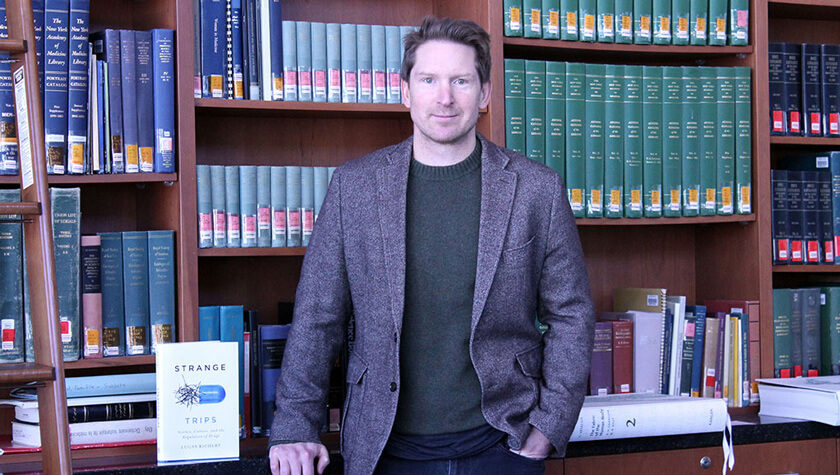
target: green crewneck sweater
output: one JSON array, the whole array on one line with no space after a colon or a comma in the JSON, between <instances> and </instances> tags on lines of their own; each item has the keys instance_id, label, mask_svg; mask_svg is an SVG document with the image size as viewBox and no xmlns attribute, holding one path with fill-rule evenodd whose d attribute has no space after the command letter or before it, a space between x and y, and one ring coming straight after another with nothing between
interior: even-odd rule
<instances>
[{"instance_id":1,"label":"green crewneck sweater","mask_svg":"<svg viewBox=\"0 0 840 475\"><path fill-rule=\"evenodd\" d=\"M412 158L407 185L405 302L400 353L401 388L394 430L402 434L441 434L461 431L487 424L481 412L481 388L469 354L469 342L477 257L481 188L481 143L477 140L475 149L466 159L454 165L437 167L423 165Z\"/></svg>"}]
</instances>

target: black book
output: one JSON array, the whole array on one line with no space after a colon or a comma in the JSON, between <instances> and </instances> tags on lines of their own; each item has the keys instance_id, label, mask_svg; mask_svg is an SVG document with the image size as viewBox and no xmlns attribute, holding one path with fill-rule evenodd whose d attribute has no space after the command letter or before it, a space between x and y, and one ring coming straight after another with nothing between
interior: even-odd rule
<instances>
[{"instance_id":1,"label":"black book","mask_svg":"<svg viewBox=\"0 0 840 475\"><path fill-rule=\"evenodd\" d=\"M830 44L824 44L820 46L821 50L822 73L821 78L822 85L823 131L824 135L829 136L840 136L840 45Z\"/></svg>"},{"instance_id":2,"label":"black book","mask_svg":"<svg viewBox=\"0 0 840 475\"><path fill-rule=\"evenodd\" d=\"M802 235L804 240L805 252L803 257L806 264L819 264L822 252L821 245L819 201L819 174L815 171L802 171L802 212L803 220Z\"/></svg>"},{"instance_id":3,"label":"black book","mask_svg":"<svg viewBox=\"0 0 840 475\"><path fill-rule=\"evenodd\" d=\"M787 191L788 218L789 225L788 234L790 249L790 264L802 264L805 262L804 249L804 216L802 192L803 176L803 171L788 170Z\"/></svg>"},{"instance_id":4,"label":"black book","mask_svg":"<svg viewBox=\"0 0 840 475\"><path fill-rule=\"evenodd\" d=\"M787 135L802 135L801 108L802 104L801 93L802 88L801 71L801 48L799 44L791 43L782 43L783 53L784 75L784 82L786 113Z\"/></svg>"},{"instance_id":5,"label":"black book","mask_svg":"<svg viewBox=\"0 0 840 475\"><path fill-rule=\"evenodd\" d=\"M801 44L801 58L800 60L802 71L801 77L802 81L802 86L801 99L802 97L803 129L806 136L822 136L822 110L821 87L821 63L820 46L816 44Z\"/></svg>"},{"instance_id":6,"label":"black book","mask_svg":"<svg viewBox=\"0 0 840 475\"><path fill-rule=\"evenodd\" d=\"M827 264L833 264L835 261L834 237L832 176L829 170L818 171L819 195L819 214L820 240L821 254L820 263Z\"/></svg>"},{"instance_id":7,"label":"black book","mask_svg":"<svg viewBox=\"0 0 840 475\"><path fill-rule=\"evenodd\" d=\"M772 213L773 257L773 263L777 265L790 263L789 222L789 213L787 203L787 186L788 172L785 170L771 170L771 187L773 191Z\"/></svg>"},{"instance_id":8,"label":"black book","mask_svg":"<svg viewBox=\"0 0 840 475\"><path fill-rule=\"evenodd\" d=\"M783 43L769 43L768 48L769 54L768 61L769 83L769 93L771 121L771 135L786 135L788 129L786 121L786 114L787 110L785 88L784 49Z\"/></svg>"}]
</instances>

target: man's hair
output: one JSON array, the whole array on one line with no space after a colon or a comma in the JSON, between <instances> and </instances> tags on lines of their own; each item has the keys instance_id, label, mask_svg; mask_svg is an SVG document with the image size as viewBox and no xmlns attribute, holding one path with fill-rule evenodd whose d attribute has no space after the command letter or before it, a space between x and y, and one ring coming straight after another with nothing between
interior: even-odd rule
<instances>
[{"instance_id":1,"label":"man's hair","mask_svg":"<svg viewBox=\"0 0 840 475\"><path fill-rule=\"evenodd\" d=\"M489 82L491 66L490 45L490 38L487 32L479 25L469 20L445 18L437 18L433 16L426 16L418 30L410 33L404 39L404 57L401 70L401 78L407 82L416 60L416 50L423 44L429 41L436 40L448 41L472 47L476 54L476 69L482 85Z\"/></svg>"}]
</instances>

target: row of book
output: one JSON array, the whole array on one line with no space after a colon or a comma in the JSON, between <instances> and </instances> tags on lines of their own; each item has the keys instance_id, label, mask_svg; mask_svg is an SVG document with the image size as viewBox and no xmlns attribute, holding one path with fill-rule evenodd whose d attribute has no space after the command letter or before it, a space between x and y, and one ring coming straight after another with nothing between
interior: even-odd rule
<instances>
[{"instance_id":1,"label":"row of book","mask_svg":"<svg viewBox=\"0 0 840 475\"><path fill-rule=\"evenodd\" d=\"M751 379L757 374L758 354L758 303L751 301L723 300L707 300L704 305L687 305L685 296L669 296L666 289L621 288L614 291L614 312L601 312L596 323L595 339L590 376L590 395L648 393L725 399L730 407L749 406L757 396L751 388ZM751 325L755 334L751 338Z\"/></svg>"},{"instance_id":2,"label":"row of book","mask_svg":"<svg viewBox=\"0 0 840 475\"><path fill-rule=\"evenodd\" d=\"M805 376L840 375L840 287L831 285L821 287L799 288L778 288L773 290L773 343L774 377L785 378Z\"/></svg>"},{"instance_id":3,"label":"row of book","mask_svg":"<svg viewBox=\"0 0 840 475\"><path fill-rule=\"evenodd\" d=\"M840 136L840 44L820 44L771 42L768 46L769 95L771 120L771 135L814 136Z\"/></svg>"},{"instance_id":4,"label":"row of book","mask_svg":"<svg viewBox=\"0 0 840 475\"><path fill-rule=\"evenodd\" d=\"M64 361L86 358L149 354L157 344L175 341L175 296L174 231L157 231L106 232L88 236L81 236L80 188L50 188L50 200L52 215L56 284ZM3 311L0 362L34 361L28 286L23 248L22 224L18 222L5 222L0 224L0 304ZM20 190L3 188L0 192L0 202L20 202Z\"/></svg>"},{"instance_id":5,"label":"row of book","mask_svg":"<svg viewBox=\"0 0 840 475\"><path fill-rule=\"evenodd\" d=\"M401 103L400 74L403 53L403 37L417 28L409 26L391 26L282 20L280 2L264 0L194 0L197 13L196 36L195 97L237 99L361 103Z\"/></svg>"},{"instance_id":6,"label":"row of book","mask_svg":"<svg viewBox=\"0 0 840 475\"><path fill-rule=\"evenodd\" d=\"M743 67L690 67L610 65L505 59L506 146L546 165L564 176L570 204L576 217L611 218L670 217L751 213L752 137L750 70Z\"/></svg>"},{"instance_id":7,"label":"row of book","mask_svg":"<svg viewBox=\"0 0 840 475\"><path fill-rule=\"evenodd\" d=\"M840 189L834 186L840 179L840 151L816 152L787 157L780 164L780 169L771 170L771 187L773 191L773 200L771 209L773 244L773 261L774 265L791 264L840 264L840 259L836 258L837 246L840 242Z\"/></svg>"},{"instance_id":8,"label":"row of book","mask_svg":"<svg viewBox=\"0 0 840 475\"><path fill-rule=\"evenodd\" d=\"M275 166L241 166L197 165L199 248L220 247L288 247L307 246L335 167Z\"/></svg>"},{"instance_id":9,"label":"row of book","mask_svg":"<svg viewBox=\"0 0 840 475\"><path fill-rule=\"evenodd\" d=\"M749 1L743 0L504 0L504 36L596 42L675 45L747 45L749 40Z\"/></svg>"}]
</instances>

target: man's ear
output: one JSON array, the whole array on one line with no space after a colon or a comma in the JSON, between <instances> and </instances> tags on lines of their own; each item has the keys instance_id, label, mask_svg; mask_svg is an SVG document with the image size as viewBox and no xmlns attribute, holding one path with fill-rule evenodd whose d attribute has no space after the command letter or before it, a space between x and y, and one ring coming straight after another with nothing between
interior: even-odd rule
<instances>
[{"instance_id":1,"label":"man's ear","mask_svg":"<svg viewBox=\"0 0 840 475\"><path fill-rule=\"evenodd\" d=\"M402 102L406 107L410 109L410 103L409 86L407 81L400 79L401 94L401 98Z\"/></svg>"},{"instance_id":2,"label":"man's ear","mask_svg":"<svg viewBox=\"0 0 840 475\"><path fill-rule=\"evenodd\" d=\"M487 83L482 84L480 96L480 101L479 108L482 109L486 108L488 105L491 97L492 85L489 79Z\"/></svg>"}]
</instances>

